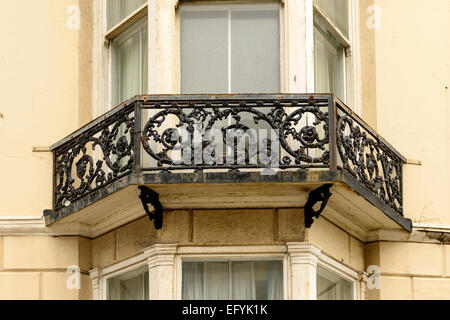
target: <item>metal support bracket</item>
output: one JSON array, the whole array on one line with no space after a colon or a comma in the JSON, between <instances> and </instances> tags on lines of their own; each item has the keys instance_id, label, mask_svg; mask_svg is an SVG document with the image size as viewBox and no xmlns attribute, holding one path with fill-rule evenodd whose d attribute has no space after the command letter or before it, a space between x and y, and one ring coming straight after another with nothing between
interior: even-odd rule
<instances>
[{"instance_id":1,"label":"metal support bracket","mask_svg":"<svg viewBox=\"0 0 450 320\"><path fill-rule=\"evenodd\" d=\"M138 198L140 198L145 211L149 217L150 221L154 220L155 229L161 229L163 224L163 208L159 200L159 194L149 188L145 186L139 186L138 188L142 191ZM147 204L151 204L155 209L154 213L151 213Z\"/></svg>"},{"instance_id":2,"label":"metal support bracket","mask_svg":"<svg viewBox=\"0 0 450 320\"><path fill-rule=\"evenodd\" d=\"M314 216L317 220L320 215L325 208L329 199L331 196L330 189L332 186L332 184L326 184L310 192L309 195L308 200L304 207L305 225L306 228L311 228L314 221L313 218ZM321 202L320 208L316 211L313 207L319 202Z\"/></svg>"}]
</instances>

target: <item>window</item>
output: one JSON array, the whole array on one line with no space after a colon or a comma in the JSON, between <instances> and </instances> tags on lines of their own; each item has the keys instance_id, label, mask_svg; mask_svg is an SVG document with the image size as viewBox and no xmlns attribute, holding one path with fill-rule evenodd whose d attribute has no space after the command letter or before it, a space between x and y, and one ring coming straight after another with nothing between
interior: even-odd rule
<instances>
[{"instance_id":1,"label":"window","mask_svg":"<svg viewBox=\"0 0 450 320\"><path fill-rule=\"evenodd\" d=\"M279 11L278 5L253 4L249 5L183 5L181 12L181 93L273 93L280 92L280 46Z\"/></svg>"},{"instance_id":2,"label":"window","mask_svg":"<svg viewBox=\"0 0 450 320\"><path fill-rule=\"evenodd\" d=\"M111 42L111 82L111 101L114 106L137 94L141 94L147 91L148 83L148 25L146 16L142 17L147 1L143 0L107 0L107 37Z\"/></svg>"},{"instance_id":3,"label":"window","mask_svg":"<svg viewBox=\"0 0 450 320\"><path fill-rule=\"evenodd\" d=\"M335 94L344 101L346 100L346 68L345 66L346 52L350 48L349 33L349 5L348 0L314 0L314 61L315 91L321 93L331 93Z\"/></svg>"},{"instance_id":4,"label":"window","mask_svg":"<svg viewBox=\"0 0 450 320\"><path fill-rule=\"evenodd\" d=\"M283 299L283 262L275 260L269 261L229 261L193 262L183 262L182 267L182 298L188 300L279 300Z\"/></svg>"},{"instance_id":5,"label":"window","mask_svg":"<svg viewBox=\"0 0 450 320\"><path fill-rule=\"evenodd\" d=\"M116 276L107 280L107 300L148 300L149 296L149 278L148 267L144 265L144 267Z\"/></svg>"},{"instance_id":6,"label":"window","mask_svg":"<svg viewBox=\"0 0 450 320\"><path fill-rule=\"evenodd\" d=\"M318 265L317 272L317 300L354 300L354 283L341 277L335 273L328 270Z\"/></svg>"}]
</instances>

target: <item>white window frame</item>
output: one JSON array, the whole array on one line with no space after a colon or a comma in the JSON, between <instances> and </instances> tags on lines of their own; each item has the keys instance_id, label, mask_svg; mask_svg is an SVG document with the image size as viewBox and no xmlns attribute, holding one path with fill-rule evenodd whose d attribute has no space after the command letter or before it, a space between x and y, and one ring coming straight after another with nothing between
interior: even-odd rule
<instances>
[{"instance_id":1,"label":"white window frame","mask_svg":"<svg viewBox=\"0 0 450 320\"><path fill-rule=\"evenodd\" d=\"M361 91L361 76L360 72L361 68L359 36L359 0L348 0L348 8L349 36L347 38L324 12L314 3L314 0L304 0L307 1L311 1L313 7L311 20L313 21L315 15L336 38L340 44L344 49L343 55L344 67L344 93L343 102L360 116L361 114L361 106L362 102ZM311 76L315 87L314 72ZM314 23L313 23L311 32L314 34ZM313 41L312 48L314 48L314 38Z\"/></svg>"},{"instance_id":2,"label":"white window frame","mask_svg":"<svg viewBox=\"0 0 450 320\"><path fill-rule=\"evenodd\" d=\"M235 10L245 11L262 10L278 10L279 14L279 55L280 59L279 63L280 77L279 82L280 92L285 92L285 60L283 56L284 52L283 47L285 34L284 30L283 7L279 0L266 1L262 0L224 1L217 1L219 2L208 0L210 1L192 2L185 2L179 1L178 19L181 20L181 16L182 12L203 11L220 10L229 12ZM177 30L177 36L178 42L177 46L178 50L178 62L177 71L178 69L177 86L178 92L181 93L181 81L182 77L181 70L181 24L179 24L179 28ZM230 90L231 86L231 77L228 76L228 94L231 94ZM228 62L228 75L231 74L231 64ZM230 19L232 15L228 14L228 19ZM228 59L230 59L230 51L228 54ZM230 21L228 21L229 25L230 28ZM230 45L228 50L231 50Z\"/></svg>"},{"instance_id":3,"label":"white window frame","mask_svg":"<svg viewBox=\"0 0 450 320\"><path fill-rule=\"evenodd\" d=\"M283 262L283 300L289 299L288 294L288 281L289 277L288 270L288 258L285 245L279 245L265 246L263 245L259 246L225 246L209 247L199 246L179 247L175 259L174 271L175 277L175 300L182 300L182 262L208 262L231 261L273 261L275 260Z\"/></svg>"},{"instance_id":4,"label":"white window frame","mask_svg":"<svg viewBox=\"0 0 450 320\"><path fill-rule=\"evenodd\" d=\"M113 89L112 75L113 71L112 58L112 48L111 44L112 40L120 36L122 32L127 31L127 29L147 15L147 27L148 25L148 9L150 0L146 2L108 31L107 26L107 0L93 0L94 23L93 50L93 105L93 114L94 118L98 117L110 110L114 106L112 102L114 100L112 95Z\"/></svg>"},{"instance_id":5,"label":"white window frame","mask_svg":"<svg viewBox=\"0 0 450 320\"><path fill-rule=\"evenodd\" d=\"M340 277L352 283L353 291L353 300L364 300L365 282L361 281L362 277L358 272L348 267L328 256L324 253L320 253L317 267L320 267L335 274Z\"/></svg>"}]
</instances>

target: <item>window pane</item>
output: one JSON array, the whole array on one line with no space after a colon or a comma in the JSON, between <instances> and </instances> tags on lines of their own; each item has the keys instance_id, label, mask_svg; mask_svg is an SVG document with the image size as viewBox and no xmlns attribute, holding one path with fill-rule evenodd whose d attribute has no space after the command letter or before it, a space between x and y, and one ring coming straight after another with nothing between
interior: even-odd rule
<instances>
[{"instance_id":1,"label":"window pane","mask_svg":"<svg viewBox=\"0 0 450 320\"><path fill-rule=\"evenodd\" d=\"M281 300L283 297L283 282L282 261L233 261L231 262L191 262L183 263L182 294L183 299L188 300L212 300L216 299L221 300L233 299L260 300Z\"/></svg>"},{"instance_id":2,"label":"window pane","mask_svg":"<svg viewBox=\"0 0 450 320\"><path fill-rule=\"evenodd\" d=\"M279 10L257 10L217 9L192 11L184 9L181 15L181 93L272 93L280 91L279 23Z\"/></svg>"},{"instance_id":3,"label":"window pane","mask_svg":"<svg viewBox=\"0 0 450 320\"><path fill-rule=\"evenodd\" d=\"M354 298L353 287L352 283L325 269L318 266L317 271L317 300L353 300Z\"/></svg>"},{"instance_id":4,"label":"window pane","mask_svg":"<svg viewBox=\"0 0 450 320\"><path fill-rule=\"evenodd\" d=\"M315 80L316 92L321 93L331 93L335 94L345 101L344 92L344 57L343 59L344 49L332 35L322 27L318 21L315 21L314 26L314 54L315 76Z\"/></svg>"},{"instance_id":5,"label":"window pane","mask_svg":"<svg viewBox=\"0 0 450 320\"><path fill-rule=\"evenodd\" d=\"M181 76L182 74L181 89L182 93L228 93L228 15L227 11L182 11L181 18Z\"/></svg>"},{"instance_id":6,"label":"window pane","mask_svg":"<svg viewBox=\"0 0 450 320\"><path fill-rule=\"evenodd\" d=\"M229 266L228 262L206 262L202 263L183 263L183 299L188 300L225 300L229 299L229 274L228 270Z\"/></svg>"},{"instance_id":7,"label":"window pane","mask_svg":"<svg viewBox=\"0 0 450 320\"><path fill-rule=\"evenodd\" d=\"M148 41L147 24L138 23L120 35L114 40L112 45L113 49L112 61L113 69L112 79L113 83L113 91L112 95L113 105L116 105L135 95L147 92L148 64Z\"/></svg>"},{"instance_id":8,"label":"window pane","mask_svg":"<svg viewBox=\"0 0 450 320\"><path fill-rule=\"evenodd\" d=\"M280 73L279 50L279 15L278 10L233 11L231 13L231 93L275 93L280 91Z\"/></svg>"},{"instance_id":9,"label":"window pane","mask_svg":"<svg viewBox=\"0 0 450 320\"><path fill-rule=\"evenodd\" d=\"M107 282L108 292L108 300L144 300L148 299L149 284L148 277L148 267L145 267L126 273L110 279L109 278Z\"/></svg>"},{"instance_id":10,"label":"window pane","mask_svg":"<svg viewBox=\"0 0 450 320\"><path fill-rule=\"evenodd\" d=\"M333 21L334 23L347 38L349 35L349 29L348 0L313 0L316 4L321 10L321 11L325 13L327 17Z\"/></svg>"},{"instance_id":11,"label":"window pane","mask_svg":"<svg viewBox=\"0 0 450 320\"><path fill-rule=\"evenodd\" d=\"M258 261L256 262L232 262L232 285L233 293L232 298L236 300L281 300L283 296L283 286L282 265L282 261Z\"/></svg>"},{"instance_id":12,"label":"window pane","mask_svg":"<svg viewBox=\"0 0 450 320\"><path fill-rule=\"evenodd\" d=\"M139 92L140 88L140 48L140 33L136 33L122 44L118 47L119 69L119 73L120 77L119 82L119 103Z\"/></svg>"},{"instance_id":13,"label":"window pane","mask_svg":"<svg viewBox=\"0 0 450 320\"><path fill-rule=\"evenodd\" d=\"M140 7L145 4L147 0L107 0L107 29L109 30L113 28L117 24Z\"/></svg>"}]
</instances>

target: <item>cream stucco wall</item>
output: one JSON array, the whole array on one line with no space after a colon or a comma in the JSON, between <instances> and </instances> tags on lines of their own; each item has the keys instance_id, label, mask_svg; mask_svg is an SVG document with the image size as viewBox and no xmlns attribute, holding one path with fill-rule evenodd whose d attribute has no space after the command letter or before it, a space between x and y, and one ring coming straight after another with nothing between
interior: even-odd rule
<instances>
[{"instance_id":1,"label":"cream stucco wall","mask_svg":"<svg viewBox=\"0 0 450 320\"><path fill-rule=\"evenodd\" d=\"M450 28L450 2L446 0L438 0L430 2L418 0L361 0L361 18L363 93L363 114L371 124L376 126L377 132L383 136L405 156L422 162L422 166L408 165L404 166L404 213L415 222L442 224L450 224L450 200L448 196L450 189L450 124L449 101L450 71L450 43L447 38ZM366 23L374 13L367 14L367 8L374 3L377 7L380 21L379 29L368 29Z\"/></svg>"},{"instance_id":2,"label":"cream stucco wall","mask_svg":"<svg viewBox=\"0 0 450 320\"><path fill-rule=\"evenodd\" d=\"M0 109L0 222L10 217L41 217L44 209L52 208L52 155L48 152L33 152L33 147L48 147L90 120L92 116L92 57L92 13L90 0L26 0L22 1L4 1L0 3L2 38L0 49L0 91L2 98ZM90 260L89 243L78 237L52 237L25 232L30 235L0 236L0 299L90 299L91 289L88 273ZM70 265L80 265L82 290L69 290L65 284L69 275L65 272ZM67 11L70 6L78 6L81 10L80 29L69 29L68 22L75 13Z\"/></svg>"},{"instance_id":3,"label":"cream stucco wall","mask_svg":"<svg viewBox=\"0 0 450 320\"><path fill-rule=\"evenodd\" d=\"M88 270L102 268L134 256L155 243L174 243L189 245L284 244L288 242L308 241L320 247L325 254L358 272L363 272L371 263L381 267L381 290L367 291L367 297L373 299L413 299L450 298L450 245L429 241L424 234L420 239L404 237L401 241L384 239L364 243L324 218L317 220L308 232L302 228L302 212L297 209L249 210L236 211L165 211L165 228L156 232L152 223L145 217L94 239L72 236L50 236L30 229L22 234L0 234L0 299L63 299L89 299L92 295ZM91 120L93 112L93 9L91 0L28 0L24 1L2 1L0 5L0 27L4 31L0 48L0 87L2 98L0 115L0 219L13 216L41 218L43 209L51 209L52 158L50 152L33 152L33 147L47 147ZM404 165L404 210L407 217L422 223L450 224L450 166L450 139L448 86L450 81L450 45L447 34L450 29L450 2L446 0L433 0L433 5L423 0L360 0L362 101L362 117L404 155L422 162L422 166ZM150 92L178 92L178 53L174 50L167 56L164 52L177 46L177 36L160 30L154 35L156 51L151 51L150 59L158 68L150 72ZM68 290L65 285L68 275L65 270L71 265L79 265L82 273L81 291ZM380 29L367 29L367 6L378 5L381 19ZM72 4L81 8L81 28L72 30L66 25L71 14L66 11ZM153 25L160 26L166 21L178 23L174 13L168 13L175 1L168 1L157 7L164 15ZM286 8L294 8L292 0L286 0Z\"/></svg>"}]
</instances>

